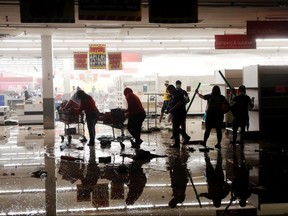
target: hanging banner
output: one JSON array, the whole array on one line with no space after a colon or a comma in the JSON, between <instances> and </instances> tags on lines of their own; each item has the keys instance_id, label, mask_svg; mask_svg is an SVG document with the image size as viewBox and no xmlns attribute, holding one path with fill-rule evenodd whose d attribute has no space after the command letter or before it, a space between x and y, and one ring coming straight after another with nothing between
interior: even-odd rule
<instances>
[{"instance_id":1,"label":"hanging banner","mask_svg":"<svg viewBox=\"0 0 288 216\"><path fill-rule=\"evenodd\" d=\"M99 0L95 1L91 0L79 0L78 15L79 13L79 20L112 20L137 21L141 21L141 0Z\"/></svg>"},{"instance_id":2,"label":"hanging banner","mask_svg":"<svg viewBox=\"0 0 288 216\"><path fill-rule=\"evenodd\" d=\"M89 68L92 69L106 69L106 45L104 44L90 44L89 47Z\"/></svg>"},{"instance_id":3,"label":"hanging banner","mask_svg":"<svg viewBox=\"0 0 288 216\"><path fill-rule=\"evenodd\" d=\"M251 37L252 38L287 38L288 36L288 21L247 21L247 36Z\"/></svg>"},{"instance_id":4,"label":"hanging banner","mask_svg":"<svg viewBox=\"0 0 288 216\"><path fill-rule=\"evenodd\" d=\"M247 35L239 35L233 34L235 35L215 35L215 49L256 49L256 40L252 38L247 37Z\"/></svg>"},{"instance_id":5,"label":"hanging banner","mask_svg":"<svg viewBox=\"0 0 288 216\"><path fill-rule=\"evenodd\" d=\"M110 52L112 53L108 53L108 70L122 70L122 56L121 52Z\"/></svg>"},{"instance_id":6,"label":"hanging banner","mask_svg":"<svg viewBox=\"0 0 288 216\"><path fill-rule=\"evenodd\" d=\"M88 68L88 53L86 52L74 52L74 70L87 70Z\"/></svg>"}]
</instances>

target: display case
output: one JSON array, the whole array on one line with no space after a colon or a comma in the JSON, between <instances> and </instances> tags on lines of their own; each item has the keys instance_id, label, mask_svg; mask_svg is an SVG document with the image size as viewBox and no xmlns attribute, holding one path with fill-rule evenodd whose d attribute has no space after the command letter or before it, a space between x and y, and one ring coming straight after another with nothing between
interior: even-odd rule
<instances>
[{"instance_id":1,"label":"display case","mask_svg":"<svg viewBox=\"0 0 288 216\"><path fill-rule=\"evenodd\" d=\"M10 112L9 106L0 106L0 125L4 125L6 120L9 118L9 110Z\"/></svg>"},{"instance_id":2,"label":"display case","mask_svg":"<svg viewBox=\"0 0 288 216\"><path fill-rule=\"evenodd\" d=\"M16 113L18 116L18 120L19 124L43 124L43 104L41 103L37 104L17 104L16 107Z\"/></svg>"}]
</instances>

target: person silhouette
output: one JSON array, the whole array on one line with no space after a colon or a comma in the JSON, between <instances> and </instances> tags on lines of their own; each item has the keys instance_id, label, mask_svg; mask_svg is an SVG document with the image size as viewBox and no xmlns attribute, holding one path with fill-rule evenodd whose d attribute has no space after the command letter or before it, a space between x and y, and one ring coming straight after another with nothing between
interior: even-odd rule
<instances>
[{"instance_id":1,"label":"person silhouette","mask_svg":"<svg viewBox=\"0 0 288 216\"><path fill-rule=\"evenodd\" d=\"M208 191L207 193L201 193L200 192L199 197L204 197L212 200L213 204L218 209L221 205L222 199L223 199L229 194L230 190L230 186L224 179L224 173L222 167L222 158L221 151L218 151L217 158L217 163L215 169L211 163L210 158L207 152L204 153L206 165L206 179L207 183Z\"/></svg>"},{"instance_id":2,"label":"person silhouette","mask_svg":"<svg viewBox=\"0 0 288 216\"><path fill-rule=\"evenodd\" d=\"M129 190L126 198L125 201L127 205L133 205L141 195L142 194L147 181L147 178L143 170L142 165L145 163L147 163L147 160L134 160L130 165L128 171L128 179L129 177L128 184L127 183Z\"/></svg>"},{"instance_id":3,"label":"person silhouette","mask_svg":"<svg viewBox=\"0 0 288 216\"><path fill-rule=\"evenodd\" d=\"M212 89L212 90L211 94L202 95L196 89L196 92L201 99L207 100L207 105L205 123L205 127L206 127L204 135L203 145L206 146L206 143L210 135L212 128L216 128L217 138L217 143L214 147L219 149L221 148L222 134L222 126L224 118L224 112L223 107L227 107L229 108L230 106L226 98L222 95L221 94L220 87L216 84ZM224 110L227 111L227 109Z\"/></svg>"},{"instance_id":4,"label":"person silhouette","mask_svg":"<svg viewBox=\"0 0 288 216\"><path fill-rule=\"evenodd\" d=\"M101 173L100 168L96 162L95 155L95 151L94 147L90 147L90 155L88 163L86 167L86 175L83 175L83 178L81 178L81 182L83 187L83 189L81 192L84 197L85 195L86 194L90 193L93 191L93 187L97 184L99 177L100 179Z\"/></svg>"},{"instance_id":5,"label":"person silhouette","mask_svg":"<svg viewBox=\"0 0 288 216\"><path fill-rule=\"evenodd\" d=\"M243 85L241 85L238 90L239 90L239 95L233 98L233 100L231 106L231 111L233 115L233 121L232 125L233 131L233 139L232 143L234 149L236 146L236 141L238 128L240 127L240 143L241 149L245 149L244 148L245 128L249 126L249 115L248 110L253 108L254 106L254 98L251 99L247 94L246 96L246 87Z\"/></svg>"},{"instance_id":6,"label":"person silhouette","mask_svg":"<svg viewBox=\"0 0 288 216\"><path fill-rule=\"evenodd\" d=\"M233 153L233 173L234 177L232 181L231 187L232 197L237 198L241 207L245 207L246 205L247 199L251 196L252 192L249 182L249 166L247 165L243 151L242 150L240 157L240 164L239 164L237 155L237 151Z\"/></svg>"},{"instance_id":7,"label":"person silhouette","mask_svg":"<svg viewBox=\"0 0 288 216\"><path fill-rule=\"evenodd\" d=\"M170 171L171 185L173 193L172 194L173 198L169 201L168 205L172 208L176 207L178 203L183 203L185 199L185 194L188 181L187 170L187 161L189 157L189 154L185 151L181 151L182 154L176 153L176 157L170 156L169 158L169 162L170 166L169 169Z\"/></svg>"}]
</instances>

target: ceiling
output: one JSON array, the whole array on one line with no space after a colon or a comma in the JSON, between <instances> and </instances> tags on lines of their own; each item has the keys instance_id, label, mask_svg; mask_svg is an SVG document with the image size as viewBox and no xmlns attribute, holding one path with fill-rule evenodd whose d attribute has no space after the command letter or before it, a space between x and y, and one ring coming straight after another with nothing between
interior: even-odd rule
<instances>
[{"instance_id":1,"label":"ceiling","mask_svg":"<svg viewBox=\"0 0 288 216\"><path fill-rule=\"evenodd\" d=\"M61 58L71 57L74 51L88 50L88 45L92 43L105 43L108 51L139 50L144 53L149 54L153 54L173 52L193 52L193 50L210 53L225 52L214 49L214 34L246 34L246 20L288 20L288 0L261 1L255 0L198 0L198 23L174 24L149 23L148 14L148 0L143 1L142 8L142 18L140 22L132 21L102 21L78 20L78 1L75 1L75 23L21 23L20 18L20 13L19 0L0 1L0 58L28 58L26 57L38 58L41 54L41 35L51 35L54 40L53 46L55 56ZM275 51L279 51L279 47L288 47L288 41L269 41L263 42L259 41L256 47L275 47ZM255 50L245 50L246 52L263 53L268 52L265 48ZM286 52L284 49L280 52Z\"/></svg>"}]
</instances>

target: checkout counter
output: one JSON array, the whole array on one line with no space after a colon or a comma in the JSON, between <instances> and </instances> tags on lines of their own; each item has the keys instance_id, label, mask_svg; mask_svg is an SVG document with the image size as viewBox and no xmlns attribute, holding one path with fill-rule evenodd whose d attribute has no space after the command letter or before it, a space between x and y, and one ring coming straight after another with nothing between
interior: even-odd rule
<instances>
[{"instance_id":1,"label":"checkout counter","mask_svg":"<svg viewBox=\"0 0 288 216\"><path fill-rule=\"evenodd\" d=\"M18 117L18 122L20 125L24 125L24 124L28 125L39 124L43 124L43 103L37 98L38 100L33 99L33 97L28 100L25 101L25 103L17 104L15 106L16 110L16 114Z\"/></svg>"}]
</instances>

